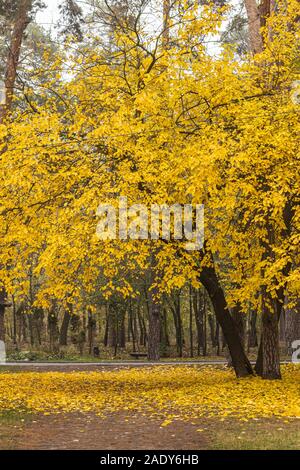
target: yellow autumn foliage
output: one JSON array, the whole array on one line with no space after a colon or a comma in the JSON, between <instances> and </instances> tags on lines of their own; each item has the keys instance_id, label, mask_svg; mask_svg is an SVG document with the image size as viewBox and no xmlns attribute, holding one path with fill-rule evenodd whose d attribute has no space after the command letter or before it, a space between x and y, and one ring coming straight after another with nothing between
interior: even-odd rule
<instances>
[{"instance_id":1,"label":"yellow autumn foliage","mask_svg":"<svg viewBox=\"0 0 300 470\"><path fill-rule=\"evenodd\" d=\"M222 419L230 417L246 420L266 417L287 418L300 418L300 366L291 364L283 367L283 381L267 381L257 377L237 380L231 370L212 366L200 366L146 367L107 371L83 372L22 372L18 373L4 372L0 374L0 411L8 410L44 413L92 412L103 417L112 412L139 412L162 419L165 426L174 419L191 420L201 417L212 417Z\"/></svg>"},{"instance_id":2,"label":"yellow autumn foliage","mask_svg":"<svg viewBox=\"0 0 300 470\"><path fill-rule=\"evenodd\" d=\"M116 290L126 297L136 288L129 276L136 272L142 279L149 264L152 245L148 240L103 241L96 238L97 210L100 203L118 204L118 196L126 195L129 204L205 204L205 246L212 253L218 274L225 287L227 304L231 307L238 302L245 311L260 310L262 288L267 290L273 299L281 288L289 299L298 298L300 289L299 261L300 195L299 151L300 107L292 98L293 85L298 78L299 34L299 2L292 0L286 4L281 0L263 30L266 37L264 51L256 56L247 55L240 60L233 49L225 46L217 55L210 55L205 38L219 34L227 12L212 5L203 6L200 15L198 3L185 2L180 21L169 30L173 40L167 50L160 40L160 33L149 32L140 24L137 37L130 29L116 28L110 55L102 45L88 48L83 55L69 53L70 80L59 82L62 64L54 60L51 75L57 73L56 98L42 95L38 113L18 111L6 126L0 126L1 147L0 206L2 247L0 253L0 278L9 293L22 300L29 294L29 270L38 280L40 285L34 304L47 308L52 299L80 305L86 301L86 296L103 290L107 296ZM172 240L156 244L158 281L161 292L169 292L191 281L195 285L204 261L200 251L186 252L181 241ZM103 276L103 284L99 286L99 275Z\"/></svg>"}]
</instances>

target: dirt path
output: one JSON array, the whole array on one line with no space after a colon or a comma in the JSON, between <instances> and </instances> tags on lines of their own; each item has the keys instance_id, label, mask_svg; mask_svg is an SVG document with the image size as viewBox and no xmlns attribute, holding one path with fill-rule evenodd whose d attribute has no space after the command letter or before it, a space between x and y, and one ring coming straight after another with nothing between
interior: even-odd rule
<instances>
[{"instance_id":1,"label":"dirt path","mask_svg":"<svg viewBox=\"0 0 300 470\"><path fill-rule=\"evenodd\" d=\"M154 363L150 362L117 362L82 363L76 362L63 362L59 363L47 362L27 362L6 363L0 365L0 371L21 372L29 371L40 372L56 371L61 372L84 371L99 371L119 369L138 368L164 366L168 367L173 366L199 366L199 367L208 365L223 366L227 363L223 361L198 361L190 362L186 361L178 362L158 362Z\"/></svg>"},{"instance_id":2,"label":"dirt path","mask_svg":"<svg viewBox=\"0 0 300 470\"><path fill-rule=\"evenodd\" d=\"M195 424L179 422L175 422L165 427L161 427L161 421L157 421L141 415L128 417L121 413L115 413L105 419L92 415L74 414L39 416L24 427L22 433L18 432L14 440L14 449L47 449L51 450L78 449L100 450L105 449L109 450L160 449L174 450L179 449L208 449L207 439L198 431Z\"/></svg>"},{"instance_id":3,"label":"dirt path","mask_svg":"<svg viewBox=\"0 0 300 470\"><path fill-rule=\"evenodd\" d=\"M120 361L116 360L107 362L103 361L93 362L40 362L24 362L20 361L16 362L8 362L0 364L0 370L36 370L63 371L82 370L86 371L91 370L101 370L117 368L139 367L176 366L205 366L209 365L224 366L229 362L225 359L218 359L216 360L169 361L160 361L156 362L144 361ZM291 363L291 360L282 360L280 364L286 364ZM254 365L256 361L249 361Z\"/></svg>"},{"instance_id":4,"label":"dirt path","mask_svg":"<svg viewBox=\"0 0 300 470\"><path fill-rule=\"evenodd\" d=\"M176 421L166 427L161 426L162 420L152 419L147 416L131 414L130 416L120 412L111 414L106 420L92 414L68 413L70 414L25 416L10 422L0 423L0 449L17 450L78 450L82 449L93 450L171 450L248 449L300 449L300 428L298 420L293 420L289 423L272 418L257 421L243 422L232 419L223 421L202 418L192 422L186 422Z\"/></svg>"}]
</instances>

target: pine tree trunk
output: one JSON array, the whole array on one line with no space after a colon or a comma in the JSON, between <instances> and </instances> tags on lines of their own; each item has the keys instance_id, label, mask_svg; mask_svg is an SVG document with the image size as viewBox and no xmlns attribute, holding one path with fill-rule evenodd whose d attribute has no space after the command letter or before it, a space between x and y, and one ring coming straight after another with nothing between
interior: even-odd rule
<instances>
[{"instance_id":1,"label":"pine tree trunk","mask_svg":"<svg viewBox=\"0 0 300 470\"><path fill-rule=\"evenodd\" d=\"M260 53L263 48L263 42L262 37L260 31L261 25L261 21L259 9L256 0L244 0L244 2L248 19L249 28L249 32L250 46L253 53L254 54Z\"/></svg>"},{"instance_id":2,"label":"pine tree trunk","mask_svg":"<svg viewBox=\"0 0 300 470\"><path fill-rule=\"evenodd\" d=\"M30 21L29 15L32 5L32 0L19 0L19 6L13 28L12 36L10 45L6 64L5 79L6 97L6 101L4 105L0 105L0 124L5 119L11 108L17 72L19 61L21 47L24 33Z\"/></svg>"},{"instance_id":3,"label":"pine tree trunk","mask_svg":"<svg viewBox=\"0 0 300 470\"><path fill-rule=\"evenodd\" d=\"M0 124L3 123L11 109L16 78L19 61L21 47L24 33L29 22L29 18L28 14L32 5L32 0L20 0L19 6L13 28L11 40L8 50L5 72L5 87L6 95L4 104L0 104ZM5 320L4 322L6 303L5 305L6 293L5 288L0 288L0 340L5 341Z\"/></svg>"}]
</instances>

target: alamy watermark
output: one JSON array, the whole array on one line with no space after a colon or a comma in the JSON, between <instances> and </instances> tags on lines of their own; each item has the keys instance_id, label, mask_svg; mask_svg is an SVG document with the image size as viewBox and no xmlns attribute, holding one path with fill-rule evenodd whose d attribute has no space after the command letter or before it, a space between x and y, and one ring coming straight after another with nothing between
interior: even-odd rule
<instances>
[{"instance_id":1,"label":"alamy watermark","mask_svg":"<svg viewBox=\"0 0 300 470\"><path fill-rule=\"evenodd\" d=\"M300 80L296 80L292 83L291 98L293 103L296 104L300 104Z\"/></svg>"},{"instance_id":2,"label":"alamy watermark","mask_svg":"<svg viewBox=\"0 0 300 470\"><path fill-rule=\"evenodd\" d=\"M4 341L0 340L0 364L2 364L6 363L6 349Z\"/></svg>"},{"instance_id":3,"label":"alamy watermark","mask_svg":"<svg viewBox=\"0 0 300 470\"><path fill-rule=\"evenodd\" d=\"M292 356L292 363L300 363L300 339L293 341L291 345L293 350L294 350Z\"/></svg>"},{"instance_id":4,"label":"alamy watermark","mask_svg":"<svg viewBox=\"0 0 300 470\"><path fill-rule=\"evenodd\" d=\"M174 204L170 205L164 204L152 204L149 206L142 204L134 204L128 207L128 201L126 196L120 196L118 208L111 204L100 204L97 210L97 215L99 218L96 231L97 237L102 240L113 240L117 239L124 240L160 240L179 240L183 241L185 249L189 251L202 249L204 240L204 205L200 204Z\"/></svg>"}]
</instances>

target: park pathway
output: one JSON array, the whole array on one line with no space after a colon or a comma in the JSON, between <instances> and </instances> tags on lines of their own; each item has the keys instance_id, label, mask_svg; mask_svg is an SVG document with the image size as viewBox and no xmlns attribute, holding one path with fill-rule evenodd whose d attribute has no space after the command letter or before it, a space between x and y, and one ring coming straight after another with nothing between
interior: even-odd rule
<instances>
[{"instance_id":1,"label":"park pathway","mask_svg":"<svg viewBox=\"0 0 300 470\"><path fill-rule=\"evenodd\" d=\"M30 423L24 426L23 431L17 435L12 445L13 449L54 450L76 449L105 450L164 449L172 450L181 449L207 449L209 445L209 439L201 433L197 432L198 425L185 422L177 421L166 427L161 427L161 422L139 414L127 416L123 413L115 413L104 419L92 414L69 413L65 414L45 416L39 415Z\"/></svg>"}]
</instances>

